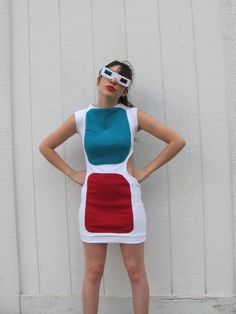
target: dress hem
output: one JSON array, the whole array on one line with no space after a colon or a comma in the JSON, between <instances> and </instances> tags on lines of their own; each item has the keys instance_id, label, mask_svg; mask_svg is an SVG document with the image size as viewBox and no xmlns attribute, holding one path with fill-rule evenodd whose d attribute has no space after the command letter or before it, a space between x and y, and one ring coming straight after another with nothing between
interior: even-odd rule
<instances>
[{"instance_id":1,"label":"dress hem","mask_svg":"<svg viewBox=\"0 0 236 314\"><path fill-rule=\"evenodd\" d=\"M145 235L137 236L119 236L121 235L115 236L116 235L109 236L111 235L105 236L87 236L81 235L81 240L82 242L91 243L117 243L136 244L141 243L146 241L146 237Z\"/></svg>"}]
</instances>

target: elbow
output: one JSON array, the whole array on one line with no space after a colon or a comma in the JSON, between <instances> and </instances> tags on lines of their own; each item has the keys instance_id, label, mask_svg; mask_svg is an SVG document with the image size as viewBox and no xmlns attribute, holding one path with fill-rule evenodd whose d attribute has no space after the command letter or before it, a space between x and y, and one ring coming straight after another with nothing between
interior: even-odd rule
<instances>
[{"instance_id":1,"label":"elbow","mask_svg":"<svg viewBox=\"0 0 236 314\"><path fill-rule=\"evenodd\" d=\"M44 149L44 145L43 142L39 144L38 148L40 153L43 154Z\"/></svg>"},{"instance_id":2,"label":"elbow","mask_svg":"<svg viewBox=\"0 0 236 314\"><path fill-rule=\"evenodd\" d=\"M179 142L179 149L182 150L186 144L186 141L182 138Z\"/></svg>"},{"instance_id":3,"label":"elbow","mask_svg":"<svg viewBox=\"0 0 236 314\"><path fill-rule=\"evenodd\" d=\"M180 144L183 148L186 144L186 141L182 138L180 141Z\"/></svg>"},{"instance_id":4,"label":"elbow","mask_svg":"<svg viewBox=\"0 0 236 314\"><path fill-rule=\"evenodd\" d=\"M176 145L177 146L181 149L186 145L186 141L183 139L185 138L179 137L174 141Z\"/></svg>"},{"instance_id":5,"label":"elbow","mask_svg":"<svg viewBox=\"0 0 236 314\"><path fill-rule=\"evenodd\" d=\"M44 155L46 150L47 150L47 146L44 142L44 141L40 143L38 147L39 150L42 155Z\"/></svg>"},{"instance_id":6,"label":"elbow","mask_svg":"<svg viewBox=\"0 0 236 314\"><path fill-rule=\"evenodd\" d=\"M51 146L44 140L39 144L38 148L41 154L45 157L47 155L49 151L54 150L54 147Z\"/></svg>"}]
</instances>

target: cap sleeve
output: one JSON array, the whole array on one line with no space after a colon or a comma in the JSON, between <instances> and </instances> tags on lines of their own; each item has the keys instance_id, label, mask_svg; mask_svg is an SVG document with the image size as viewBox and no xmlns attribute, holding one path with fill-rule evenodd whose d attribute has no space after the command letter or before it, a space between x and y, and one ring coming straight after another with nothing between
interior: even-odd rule
<instances>
[{"instance_id":1,"label":"cap sleeve","mask_svg":"<svg viewBox=\"0 0 236 314\"><path fill-rule=\"evenodd\" d=\"M132 107L130 111L131 121L132 126L134 134L136 134L138 129L138 108L136 107Z\"/></svg>"},{"instance_id":2,"label":"cap sleeve","mask_svg":"<svg viewBox=\"0 0 236 314\"><path fill-rule=\"evenodd\" d=\"M82 134L82 130L84 126L84 116L85 110L83 109L79 110L74 112L76 127L77 133Z\"/></svg>"}]
</instances>

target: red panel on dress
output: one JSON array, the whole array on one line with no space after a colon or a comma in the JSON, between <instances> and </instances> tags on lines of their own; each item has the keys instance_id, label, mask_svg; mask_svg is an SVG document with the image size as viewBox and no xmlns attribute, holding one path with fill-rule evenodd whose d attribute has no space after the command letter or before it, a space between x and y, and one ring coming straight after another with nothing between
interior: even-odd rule
<instances>
[{"instance_id":1,"label":"red panel on dress","mask_svg":"<svg viewBox=\"0 0 236 314\"><path fill-rule=\"evenodd\" d=\"M93 173L88 177L87 186L86 206L85 211L85 227L89 232L104 233L125 233L133 231L133 213L132 208L130 187L128 181L122 175L114 173Z\"/></svg>"}]
</instances>

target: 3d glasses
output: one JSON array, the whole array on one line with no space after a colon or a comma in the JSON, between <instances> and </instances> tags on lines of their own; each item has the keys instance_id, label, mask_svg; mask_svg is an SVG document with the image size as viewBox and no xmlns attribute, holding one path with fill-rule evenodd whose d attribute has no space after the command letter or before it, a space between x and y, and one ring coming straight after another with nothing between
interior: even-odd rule
<instances>
[{"instance_id":1,"label":"3d glasses","mask_svg":"<svg viewBox=\"0 0 236 314\"><path fill-rule=\"evenodd\" d=\"M125 77L117 73L106 67L103 67L101 71L101 75L107 78L111 79L116 78L116 79L118 83L119 84L123 86L128 87L131 81L132 80L128 79Z\"/></svg>"}]
</instances>

